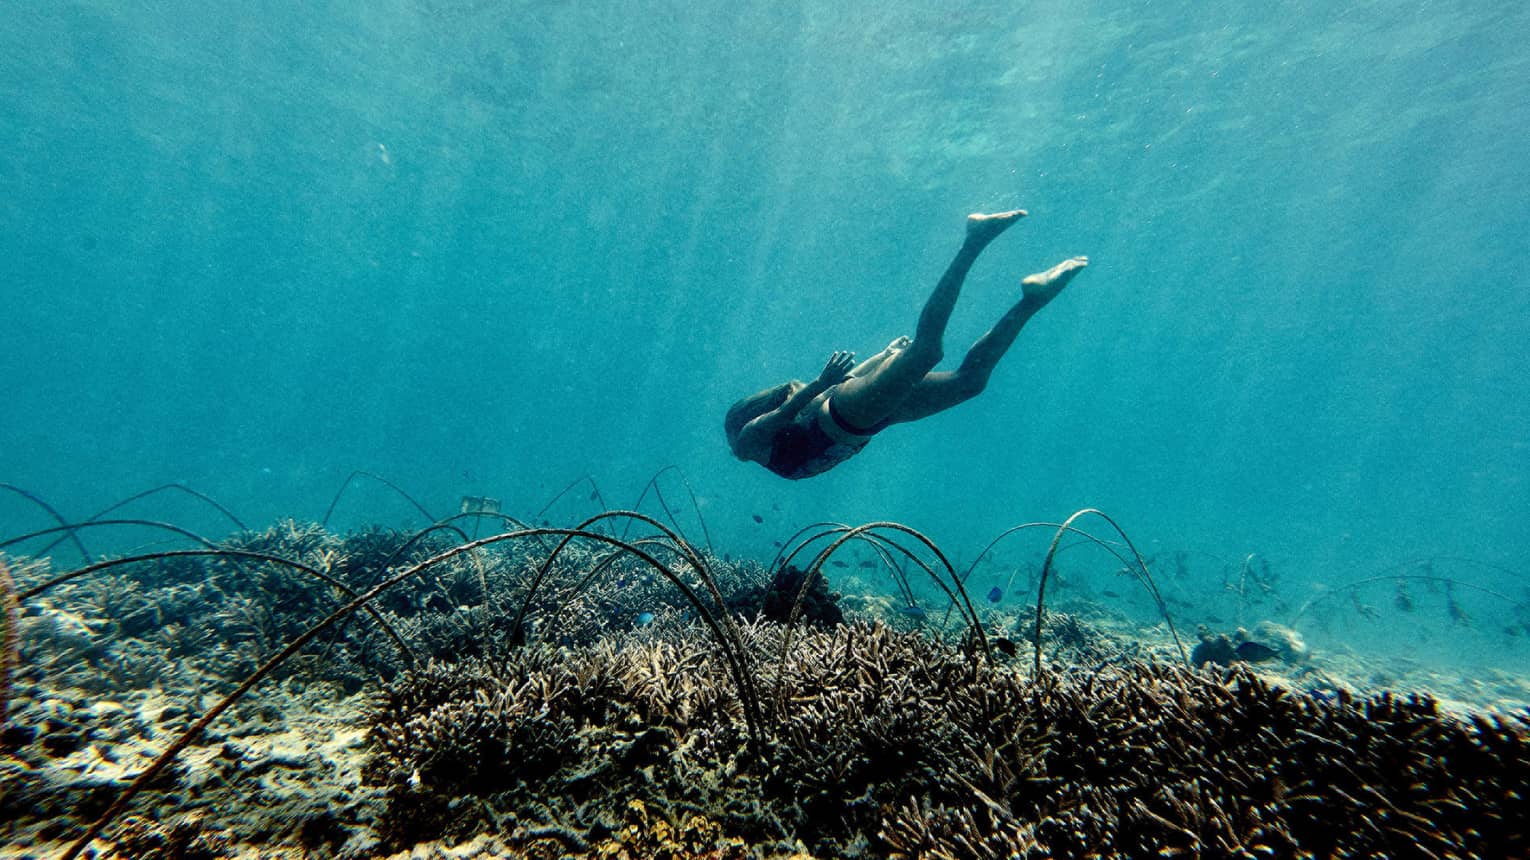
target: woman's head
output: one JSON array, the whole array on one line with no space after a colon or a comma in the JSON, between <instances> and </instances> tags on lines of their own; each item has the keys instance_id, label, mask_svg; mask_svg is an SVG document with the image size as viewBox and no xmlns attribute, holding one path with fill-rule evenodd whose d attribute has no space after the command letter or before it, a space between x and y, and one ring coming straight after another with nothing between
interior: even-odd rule
<instances>
[{"instance_id":1,"label":"woman's head","mask_svg":"<svg viewBox=\"0 0 1530 860\"><path fill-rule=\"evenodd\" d=\"M737 457L739 453L737 445L739 435L744 426L751 421L776 409L784 403L790 394L792 383L786 382L766 389L739 400L729 408L725 418L724 429L730 447Z\"/></svg>"}]
</instances>

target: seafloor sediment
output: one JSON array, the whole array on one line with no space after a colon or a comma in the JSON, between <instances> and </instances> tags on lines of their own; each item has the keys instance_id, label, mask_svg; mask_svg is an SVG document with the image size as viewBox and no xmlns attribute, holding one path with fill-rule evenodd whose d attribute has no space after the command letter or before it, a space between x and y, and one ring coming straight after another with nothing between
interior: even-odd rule
<instances>
[{"instance_id":1,"label":"seafloor sediment","mask_svg":"<svg viewBox=\"0 0 1530 860\"><path fill-rule=\"evenodd\" d=\"M544 570L544 545L437 563L379 599L375 619L359 615L326 631L209 727L93 844L94 855L140 858L305 857L792 857L1525 856L1530 846L1523 810L1530 785L1530 714L1443 708L1429 696L1350 692L1327 672L1313 691L1270 680L1246 665L1188 669L1154 632L1145 646L1104 621L1052 612L1043 642L1047 668L1034 676L1021 613L993 626L989 650L967 631L888 611L877 600L839 600L818 581L789 640L780 595L760 565L705 560L719 591L739 614L736 624L700 617L653 569L599 549L570 549ZM21 602L19 657L0 746L0 857L56 857L179 734L260 663L343 600L336 583L360 592L390 571L450 548L449 538L418 540L378 531L344 537L289 523L223 545L249 555L179 556L115 568L59 586ZM11 559L21 589L47 579L46 564ZM321 569L330 580L261 559L261 554ZM545 589L521 611L528 584L541 576ZM1312 668L1276 663L1288 675L1312 678Z\"/></svg>"}]
</instances>

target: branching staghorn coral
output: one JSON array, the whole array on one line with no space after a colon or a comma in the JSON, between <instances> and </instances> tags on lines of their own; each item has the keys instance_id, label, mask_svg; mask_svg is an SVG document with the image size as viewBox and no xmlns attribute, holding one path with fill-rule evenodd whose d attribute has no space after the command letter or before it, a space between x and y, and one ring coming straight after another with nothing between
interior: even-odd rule
<instances>
[{"instance_id":1,"label":"branching staghorn coral","mask_svg":"<svg viewBox=\"0 0 1530 860\"><path fill-rule=\"evenodd\" d=\"M452 558L493 544L546 535L561 537L560 550L576 538L617 546L641 559L680 589L713 634L713 639L727 660L738 697L744 704L743 715L754 750L761 749L758 700L753 691L753 677L747 674L737 629L703 563L679 538L674 538L716 600L724 618L720 621L679 575L643 549L610 536L586 530L541 528L509 532L455 546L394 574L319 621L260 666L236 688L196 720L117 796L111 805L63 855L63 860L72 860L185 748L201 735L208 725L314 638L357 611L368 607L377 597L398 584ZM611 512L594 519L631 516L665 532L664 526L637 512ZM530 587L534 593L558 554L557 549L543 566L542 574ZM70 579L99 568L94 564L54 581Z\"/></svg>"},{"instance_id":2,"label":"branching staghorn coral","mask_svg":"<svg viewBox=\"0 0 1530 860\"><path fill-rule=\"evenodd\" d=\"M12 674L19 661L19 639L18 635L19 613L19 603L14 583L7 565L0 559L0 730L5 727L7 716L7 708Z\"/></svg>"},{"instance_id":3,"label":"branching staghorn coral","mask_svg":"<svg viewBox=\"0 0 1530 860\"><path fill-rule=\"evenodd\" d=\"M1520 856L1530 845L1513 793L1530 775L1530 715L1456 720L1426 697L1314 698L1271 687L1245 668L1199 674L1172 665L1139 663L1031 677L1014 665L993 664L925 636L858 622L828 630L802 630L782 678L759 663L761 692L789 704L774 724L767 766L741 769L748 753L723 661L695 629L646 639L640 632L574 649L529 648L504 662L432 667L396 681L378 701L369 778L390 792L384 827L403 845L431 832L474 832L487 821L531 821L573 832L573 843L594 844L627 798L724 823L723 834L756 843L798 839L818 856L970 857L981 856L1060 857L1374 855ZM750 622L740 629L751 654L770 655L781 635L780 625Z\"/></svg>"},{"instance_id":4,"label":"branching staghorn coral","mask_svg":"<svg viewBox=\"0 0 1530 860\"><path fill-rule=\"evenodd\" d=\"M694 852L804 843L823 855L1084 857L1269 852L1516 855L1527 843L1501 788L1526 782L1528 717L1454 721L1425 699L1323 700L1280 692L1243 670L1207 675L1114 659L1083 672L1060 661L1028 677L1014 661L985 659L987 635L959 577L934 543L900 524L816 525L817 533L782 554L786 562L824 540L796 587L800 600L835 553L854 540L870 547L908 595L907 574L923 569L966 623L963 642L862 623L819 630L734 619L720 577L740 575L650 516L609 511L569 529L521 527L474 542L450 519L413 533L372 531L343 538L291 522L220 545L100 562L27 589L27 596L97 571L122 570L122 589L134 588L136 564L179 587L205 579L228 587L229 613L243 606L259 666L156 759L66 856L75 855L209 724L317 637L341 652L383 640L386 625L422 656L453 657L454 663L420 664L398 676L378 698L368 778L390 794L384 827L399 841L497 829L502 839L550 840L576 856L611 847L629 803L640 800L655 834L697 820ZM1058 530L1042 570L1034 635L1039 660L1046 578L1064 535L1078 535L1113 552L1164 607L1131 544L1099 541L1071 525L1088 510L1048 527ZM108 615L169 611L135 592L99 604ZM215 647L175 622L161 638L182 653ZM1390 816L1375 828L1331 837L1329 832L1378 808ZM354 625L367 642L341 634L357 611L373 613L382 626ZM616 520L655 532L629 541L617 538ZM1049 634L1078 622L1053 612ZM1446 757L1472 772L1440 771ZM1399 738L1422 745L1416 756Z\"/></svg>"}]
</instances>

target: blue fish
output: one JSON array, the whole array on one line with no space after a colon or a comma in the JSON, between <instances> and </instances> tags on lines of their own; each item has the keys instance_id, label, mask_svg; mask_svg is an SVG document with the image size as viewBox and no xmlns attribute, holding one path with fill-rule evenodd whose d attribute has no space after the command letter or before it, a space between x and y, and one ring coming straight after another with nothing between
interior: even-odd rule
<instances>
[{"instance_id":1,"label":"blue fish","mask_svg":"<svg viewBox=\"0 0 1530 860\"><path fill-rule=\"evenodd\" d=\"M999 603L1003 598L1003 591L1000 587L996 586L987 593L987 599L992 603Z\"/></svg>"},{"instance_id":2,"label":"blue fish","mask_svg":"<svg viewBox=\"0 0 1530 860\"><path fill-rule=\"evenodd\" d=\"M641 627L649 625L654 621L655 617L654 613L647 611L639 613L636 618L637 625Z\"/></svg>"},{"instance_id":3,"label":"blue fish","mask_svg":"<svg viewBox=\"0 0 1530 860\"><path fill-rule=\"evenodd\" d=\"M899 609L901 613L907 616L918 619L922 619L926 617L926 612L922 607L912 604Z\"/></svg>"}]
</instances>

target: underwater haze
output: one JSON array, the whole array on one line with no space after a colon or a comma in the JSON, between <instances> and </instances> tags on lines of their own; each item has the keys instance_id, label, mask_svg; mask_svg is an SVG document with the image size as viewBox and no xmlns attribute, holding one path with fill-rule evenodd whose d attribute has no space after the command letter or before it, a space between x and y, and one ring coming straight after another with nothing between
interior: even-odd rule
<instances>
[{"instance_id":1,"label":"underwater haze","mask_svg":"<svg viewBox=\"0 0 1530 860\"><path fill-rule=\"evenodd\" d=\"M967 558L1004 527L1096 506L1112 514L1147 552L1189 548L1235 559L1258 553L1295 585L1349 581L1409 559L1450 555L1520 572L1530 551L1530 161L1530 6L1513 2L1203 3L390 2L9 4L0 33L1 481L31 490L76 520L156 483L184 481L258 525L285 516L316 520L353 470L385 476L439 512L469 494L501 498L507 512L528 516L576 477L592 474L613 504L627 505L656 471L673 463L690 479L719 550L766 558L794 528L818 520L907 522ZM1020 277L1082 253L1090 267L1025 330L981 397L932 419L888 429L859 455L821 477L791 483L730 455L721 418L735 398L790 378L811 379L836 348L867 355L904 333L960 242L966 213L1025 207L1031 216L993 244L970 275L946 339L949 364L1018 297ZM335 511L341 526L421 521L399 497L367 484ZM20 497L0 498L0 534L50 524ZM203 509L163 500L153 516L215 531L226 526ZM1524 600L1524 580L1495 574L1493 589Z\"/></svg>"}]
</instances>

